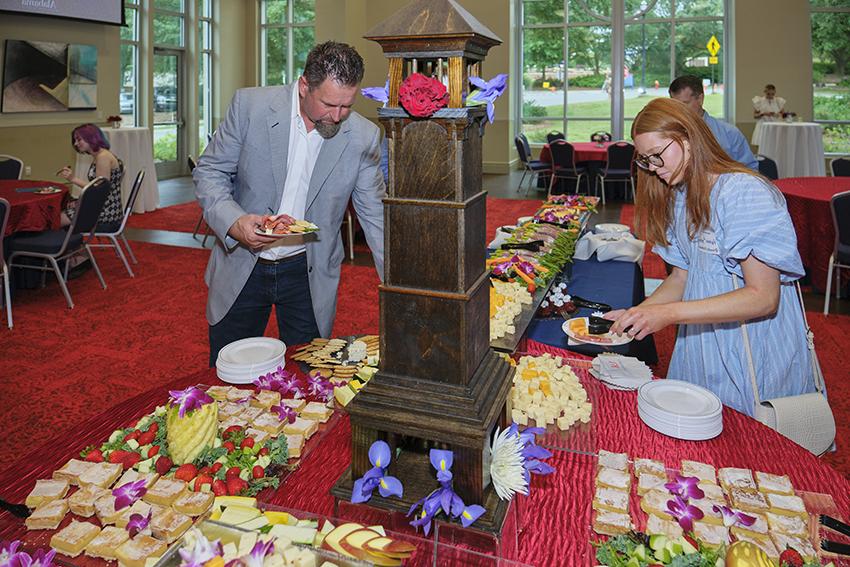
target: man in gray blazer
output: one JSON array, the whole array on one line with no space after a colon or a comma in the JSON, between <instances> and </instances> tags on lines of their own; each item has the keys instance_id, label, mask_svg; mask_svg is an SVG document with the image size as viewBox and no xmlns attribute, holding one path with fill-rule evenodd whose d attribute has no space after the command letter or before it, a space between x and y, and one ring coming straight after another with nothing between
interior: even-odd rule
<instances>
[{"instance_id":1,"label":"man in gray blazer","mask_svg":"<svg viewBox=\"0 0 850 567\"><path fill-rule=\"evenodd\" d=\"M214 366L220 349L235 340L262 335L274 304L281 341L289 345L307 342L318 336L329 337L334 320L341 263L344 257L340 228L350 198L364 231L379 275L383 277L383 198L387 194L380 168L380 129L352 109L363 75L363 60L352 47L332 41L315 46L308 56L303 74L293 85L240 89L234 96L227 114L193 172L196 194L207 222L218 238L204 275L209 289L206 313L209 325L210 366ZM279 237L256 234L266 219L286 218L282 215L314 222L320 230L312 235Z\"/></svg>"}]
</instances>

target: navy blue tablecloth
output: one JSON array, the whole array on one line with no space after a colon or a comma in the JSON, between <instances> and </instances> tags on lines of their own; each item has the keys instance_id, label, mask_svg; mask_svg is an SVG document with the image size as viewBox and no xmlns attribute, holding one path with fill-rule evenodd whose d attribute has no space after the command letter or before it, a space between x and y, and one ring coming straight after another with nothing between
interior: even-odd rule
<instances>
[{"instance_id":1,"label":"navy blue tablecloth","mask_svg":"<svg viewBox=\"0 0 850 567\"><path fill-rule=\"evenodd\" d=\"M632 262L613 261L599 262L594 254L590 259L574 261L567 285L567 293L592 301L610 304L613 309L626 308L639 304L645 297L643 273L639 265ZM615 347L603 347L588 344L568 345L568 339L562 330L563 318L535 318L528 327L527 337L538 342L592 356L604 351L610 351L629 356L634 356L648 364L655 364L657 360L657 353L652 335L642 340ZM581 309L574 316L589 316L592 311L588 309Z\"/></svg>"}]
</instances>

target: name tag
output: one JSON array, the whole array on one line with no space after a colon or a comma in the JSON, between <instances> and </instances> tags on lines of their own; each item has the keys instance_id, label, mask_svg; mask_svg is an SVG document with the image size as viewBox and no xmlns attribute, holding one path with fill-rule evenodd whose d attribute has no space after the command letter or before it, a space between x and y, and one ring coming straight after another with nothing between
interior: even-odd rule
<instances>
[{"instance_id":1,"label":"name tag","mask_svg":"<svg viewBox=\"0 0 850 567\"><path fill-rule=\"evenodd\" d=\"M710 229L707 229L700 232L697 238L698 249L702 252L715 255L719 255L719 249L714 231Z\"/></svg>"}]
</instances>

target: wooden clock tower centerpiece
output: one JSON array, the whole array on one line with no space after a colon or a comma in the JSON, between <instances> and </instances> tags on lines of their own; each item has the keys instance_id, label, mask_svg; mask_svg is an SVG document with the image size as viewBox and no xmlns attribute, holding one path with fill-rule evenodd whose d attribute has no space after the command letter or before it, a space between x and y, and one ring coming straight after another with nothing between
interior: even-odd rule
<instances>
[{"instance_id":1,"label":"wooden clock tower centerpiece","mask_svg":"<svg viewBox=\"0 0 850 567\"><path fill-rule=\"evenodd\" d=\"M350 500L353 481L363 476L372 466L367 455L372 442L381 439L400 452L387 471L404 485L404 499L382 498L375 494L369 504L406 512L411 505L438 487L429 459L430 448L447 449L454 451L453 488L466 504L480 504L488 510L475 525L498 532L509 503L499 500L490 482L489 449L493 429L506 427L506 405L514 369L489 347L489 278L486 268L486 194L482 189L482 142L486 117L484 107L464 107L464 96L470 91L468 77L479 76L486 51L502 41L453 0L414 0L364 36L379 43L389 61L389 102L377 112L389 142L389 196L384 202L385 236L385 279L380 289L381 369L348 406L352 430L352 463L332 491L339 499ZM428 118L413 118L399 105L399 89L406 76L418 72L446 83L450 102Z\"/></svg>"}]
</instances>

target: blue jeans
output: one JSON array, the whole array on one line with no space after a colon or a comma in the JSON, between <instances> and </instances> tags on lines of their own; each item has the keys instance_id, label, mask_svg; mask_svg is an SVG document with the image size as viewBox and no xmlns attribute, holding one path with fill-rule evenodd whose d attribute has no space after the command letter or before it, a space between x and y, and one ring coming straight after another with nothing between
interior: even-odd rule
<instances>
[{"instance_id":1,"label":"blue jeans","mask_svg":"<svg viewBox=\"0 0 850 567\"><path fill-rule=\"evenodd\" d=\"M219 351L229 343L243 338L263 336L273 304L275 308L280 339L288 346L305 343L320 335L313 311L307 271L306 253L302 253L274 264L257 263L238 297L224 318L216 324L209 326L210 366L214 368Z\"/></svg>"}]
</instances>

